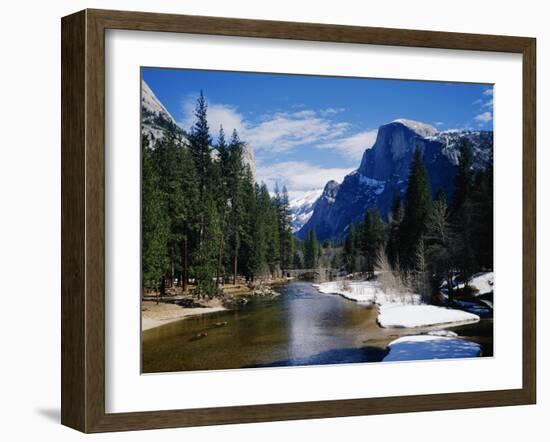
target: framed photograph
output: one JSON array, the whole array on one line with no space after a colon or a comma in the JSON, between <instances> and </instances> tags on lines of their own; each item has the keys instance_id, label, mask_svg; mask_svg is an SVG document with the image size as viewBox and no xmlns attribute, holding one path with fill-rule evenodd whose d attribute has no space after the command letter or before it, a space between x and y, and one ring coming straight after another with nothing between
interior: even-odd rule
<instances>
[{"instance_id":1,"label":"framed photograph","mask_svg":"<svg viewBox=\"0 0 550 442\"><path fill-rule=\"evenodd\" d=\"M87 10L62 18L62 423L85 433L528 404L536 401L535 288L536 167L535 40L531 38L97 10Z\"/></svg>"}]
</instances>

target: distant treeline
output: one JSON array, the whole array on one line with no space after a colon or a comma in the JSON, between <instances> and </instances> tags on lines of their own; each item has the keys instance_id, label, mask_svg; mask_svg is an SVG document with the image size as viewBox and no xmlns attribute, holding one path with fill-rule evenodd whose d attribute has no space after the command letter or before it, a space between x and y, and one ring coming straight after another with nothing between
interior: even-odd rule
<instances>
[{"instance_id":1,"label":"distant treeline","mask_svg":"<svg viewBox=\"0 0 550 442\"><path fill-rule=\"evenodd\" d=\"M176 283L186 290L189 281L193 281L195 294L202 296L218 296L220 281L236 283L239 275L251 280L261 275L277 274L294 265L301 265L301 255L296 253L296 245L291 231L289 202L287 190L276 187L272 198L265 184L256 185L250 169L243 160L244 143L235 130L227 142L222 126L215 142L211 139L207 116L207 106L202 92L195 108L195 122L188 134L167 126L164 137L153 145L146 135L142 140L142 267L144 287L162 292Z\"/></svg>"},{"instance_id":2,"label":"distant treeline","mask_svg":"<svg viewBox=\"0 0 550 442\"><path fill-rule=\"evenodd\" d=\"M345 239L342 259L347 272L365 272L368 277L373 277L375 269L407 276L409 287L427 296L445 281L452 292L454 278L466 279L476 271L493 269L493 172L492 161L486 170L474 171L471 148L467 140L463 140L460 149L460 157L455 177L452 201L448 202L444 191L440 189L433 195L427 170L424 164L420 150L416 150L410 169L408 185L403 199L397 194L387 221L383 220L377 209L369 209L365 214L364 221L350 227L349 233Z\"/></svg>"}]
</instances>

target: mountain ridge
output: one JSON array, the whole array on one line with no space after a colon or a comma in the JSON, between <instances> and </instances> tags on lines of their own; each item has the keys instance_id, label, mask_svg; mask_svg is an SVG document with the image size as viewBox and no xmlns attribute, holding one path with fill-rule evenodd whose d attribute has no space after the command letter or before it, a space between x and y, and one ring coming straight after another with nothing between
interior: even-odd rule
<instances>
[{"instance_id":1,"label":"mountain ridge","mask_svg":"<svg viewBox=\"0 0 550 442\"><path fill-rule=\"evenodd\" d=\"M474 169L485 169L492 161L493 131L446 131L440 132L428 124L406 119L399 119L381 126L378 130L377 138L372 148L365 150L359 167L344 178L333 201L313 205L314 210L307 222L296 234L300 238L305 238L311 229L315 229L318 239L342 238L350 225L362 220L366 209L377 207L383 216L387 216L397 192L403 196L407 185L410 165L415 149L420 149L430 177L430 183L434 194L441 188L451 200L453 189L453 182L459 157L460 144L465 140L471 144Z\"/></svg>"}]
</instances>

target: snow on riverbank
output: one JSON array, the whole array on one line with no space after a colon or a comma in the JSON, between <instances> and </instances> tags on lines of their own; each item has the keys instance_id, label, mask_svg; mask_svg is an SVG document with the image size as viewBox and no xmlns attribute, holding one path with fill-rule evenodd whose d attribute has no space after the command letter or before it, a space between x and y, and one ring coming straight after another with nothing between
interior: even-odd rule
<instances>
[{"instance_id":1,"label":"snow on riverbank","mask_svg":"<svg viewBox=\"0 0 550 442\"><path fill-rule=\"evenodd\" d=\"M476 322L480 319L477 315L460 310L452 309L425 304L419 305L395 304L386 304L378 307L379 311L377 320L380 326L386 328L406 328L425 327L438 325Z\"/></svg>"},{"instance_id":2,"label":"snow on riverbank","mask_svg":"<svg viewBox=\"0 0 550 442\"><path fill-rule=\"evenodd\" d=\"M389 352L383 361L399 361L418 360L477 357L481 356L481 347L477 343L454 337L447 337L431 335L416 335L414 336L405 336L395 340L389 344Z\"/></svg>"},{"instance_id":3,"label":"snow on riverbank","mask_svg":"<svg viewBox=\"0 0 550 442\"><path fill-rule=\"evenodd\" d=\"M337 294L342 296L347 299L360 303L373 304L375 303L380 305L398 302L399 303L417 304L420 303L420 295L411 293L401 294L391 294L383 291L380 286L376 281L334 281L314 285L320 293L327 294Z\"/></svg>"},{"instance_id":4,"label":"snow on riverbank","mask_svg":"<svg viewBox=\"0 0 550 442\"><path fill-rule=\"evenodd\" d=\"M482 273L477 273L468 281L468 285L478 290L477 296L488 293L493 292L494 276L494 272L486 272Z\"/></svg>"},{"instance_id":5,"label":"snow on riverbank","mask_svg":"<svg viewBox=\"0 0 550 442\"><path fill-rule=\"evenodd\" d=\"M479 316L460 310L434 306L421 303L420 295L411 293L400 294L385 293L376 281L339 281L322 283L315 286L321 294L337 294L359 303L378 305L378 322L381 327L388 328L410 328L434 326L448 324L459 324L479 321Z\"/></svg>"}]
</instances>

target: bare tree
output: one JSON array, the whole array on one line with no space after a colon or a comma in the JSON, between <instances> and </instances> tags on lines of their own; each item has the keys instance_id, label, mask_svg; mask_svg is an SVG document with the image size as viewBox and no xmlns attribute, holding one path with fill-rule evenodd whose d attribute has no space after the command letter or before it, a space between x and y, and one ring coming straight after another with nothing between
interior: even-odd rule
<instances>
[{"instance_id":1,"label":"bare tree","mask_svg":"<svg viewBox=\"0 0 550 442\"><path fill-rule=\"evenodd\" d=\"M412 290L408 276L403 270L402 272L397 261L395 269L391 265L389 259L384 248L380 247L377 253L375 265L375 273L378 281L382 289L391 300L397 302L403 302L407 303L412 301L413 297L411 295Z\"/></svg>"},{"instance_id":2,"label":"bare tree","mask_svg":"<svg viewBox=\"0 0 550 442\"><path fill-rule=\"evenodd\" d=\"M421 295L423 300L426 301L431 297L431 289L427 261L426 243L422 237L416 246L415 259L414 284L417 292Z\"/></svg>"}]
</instances>

